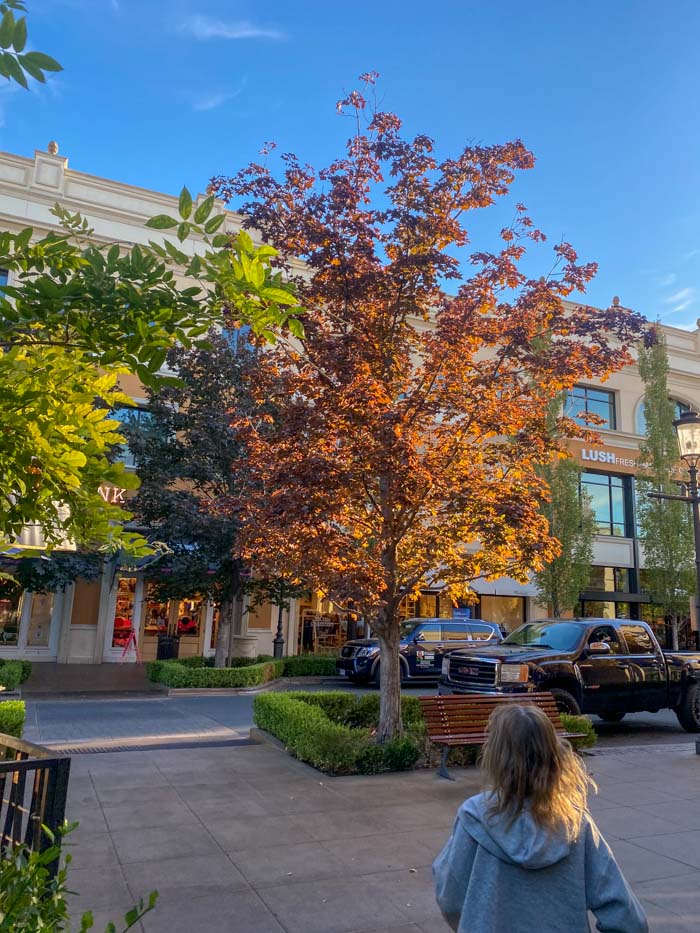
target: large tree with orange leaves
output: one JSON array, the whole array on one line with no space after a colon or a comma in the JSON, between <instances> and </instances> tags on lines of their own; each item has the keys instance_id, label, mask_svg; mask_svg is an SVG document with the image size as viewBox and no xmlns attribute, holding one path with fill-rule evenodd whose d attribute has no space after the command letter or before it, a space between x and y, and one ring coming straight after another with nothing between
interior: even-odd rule
<instances>
[{"instance_id":1,"label":"large tree with orange leaves","mask_svg":"<svg viewBox=\"0 0 700 933\"><path fill-rule=\"evenodd\" d=\"M301 345L280 344L260 355L254 391L277 408L277 418L239 421L238 427L248 449L252 494L229 504L241 517L243 552L265 576L291 574L313 584L341 603L351 598L368 615L381 646L380 742L400 732L399 604L426 581L441 581L459 596L475 577L506 574L522 580L558 552L540 507L548 492L537 468L556 455L562 436L581 436L586 430L562 417L554 435L547 423L548 400L581 379L601 378L629 362L628 348L644 329L643 319L619 307L603 311L562 301L583 289L595 273L594 264L581 264L568 244L554 246L554 268L545 278L528 278L519 268L528 244L544 240L519 204L498 252L472 252L464 221L469 211L486 208L508 193L517 171L533 167L534 158L520 141L486 147L470 145L455 157L439 160L429 137L404 138L398 116L369 107L363 94L355 91L337 106L357 121L345 155L320 172L286 154L278 178L267 165L254 164L231 178L213 179L217 194L235 202L247 224L278 250L292 276L295 258L305 261L306 273L296 276L307 335Z\"/></svg>"}]
</instances>

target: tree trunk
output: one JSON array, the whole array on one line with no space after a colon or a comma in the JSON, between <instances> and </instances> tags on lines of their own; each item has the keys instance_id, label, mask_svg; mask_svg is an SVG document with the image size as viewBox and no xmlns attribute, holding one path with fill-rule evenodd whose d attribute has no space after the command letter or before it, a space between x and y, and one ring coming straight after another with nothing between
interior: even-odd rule
<instances>
[{"instance_id":1,"label":"tree trunk","mask_svg":"<svg viewBox=\"0 0 700 933\"><path fill-rule=\"evenodd\" d=\"M398 625L390 622L382 626L382 632L376 632L380 645L380 713L378 731L378 743L383 743L403 733L403 726L401 712L401 668L399 652L399 634Z\"/></svg>"},{"instance_id":2,"label":"tree trunk","mask_svg":"<svg viewBox=\"0 0 700 933\"><path fill-rule=\"evenodd\" d=\"M671 622L672 650L676 651L679 650L679 633L680 621L678 617L671 618Z\"/></svg>"},{"instance_id":3,"label":"tree trunk","mask_svg":"<svg viewBox=\"0 0 700 933\"><path fill-rule=\"evenodd\" d=\"M233 604L230 600L225 600L220 604L219 623L217 634L215 654L215 668L224 668L227 664L230 635L230 631L232 622Z\"/></svg>"}]
</instances>

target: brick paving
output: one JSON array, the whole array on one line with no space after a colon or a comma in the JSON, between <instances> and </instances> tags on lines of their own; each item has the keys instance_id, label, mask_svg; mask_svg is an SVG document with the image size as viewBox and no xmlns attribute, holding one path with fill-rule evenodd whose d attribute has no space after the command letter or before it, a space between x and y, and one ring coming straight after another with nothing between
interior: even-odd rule
<instances>
[{"instance_id":1,"label":"brick paving","mask_svg":"<svg viewBox=\"0 0 700 933\"><path fill-rule=\"evenodd\" d=\"M98 931L153 888L160 890L159 905L142 923L145 933L190 933L194 931L250 933L442 933L447 930L434 903L429 866L446 839L459 803L479 788L476 769L455 769L455 783L438 779L432 771L367 777L328 778L264 744L259 746L80 755L73 759L68 816L82 823L73 838L70 886L77 894L72 905L76 914L91 907ZM696 929L700 906L700 761L691 745L667 748L609 749L586 760L601 789L590 806L634 888L645 904L653 933L679 933Z\"/></svg>"}]
</instances>

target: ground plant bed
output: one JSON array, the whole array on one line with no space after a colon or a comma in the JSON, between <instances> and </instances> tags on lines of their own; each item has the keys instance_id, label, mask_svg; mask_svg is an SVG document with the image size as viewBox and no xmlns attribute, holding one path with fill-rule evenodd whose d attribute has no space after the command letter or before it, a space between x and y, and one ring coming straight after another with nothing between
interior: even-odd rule
<instances>
[{"instance_id":1,"label":"ground plant bed","mask_svg":"<svg viewBox=\"0 0 700 933\"><path fill-rule=\"evenodd\" d=\"M241 688L259 686L281 677L316 676L335 676L335 658L327 656L301 655L275 660L267 655L254 658L235 658L230 668L214 668L212 658L196 657L179 660L153 661L146 664L147 675L151 681L172 688L195 688L204 689Z\"/></svg>"},{"instance_id":2,"label":"ground plant bed","mask_svg":"<svg viewBox=\"0 0 700 933\"><path fill-rule=\"evenodd\" d=\"M379 694L360 695L343 692L293 692L259 695L254 702L254 720L257 727L269 733L283 743L289 753L326 773L335 775L364 774L406 770L418 767L435 767L440 755L439 750L429 742L418 697L402 696L403 735L381 746L375 741L379 715ZM595 743L595 733L589 720L584 717L566 717L566 730L585 733L584 737L571 743L578 748L589 747ZM454 748L451 760L451 765L470 765L476 763L480 751L477 747Z\"/></svg>"}]
</instances>

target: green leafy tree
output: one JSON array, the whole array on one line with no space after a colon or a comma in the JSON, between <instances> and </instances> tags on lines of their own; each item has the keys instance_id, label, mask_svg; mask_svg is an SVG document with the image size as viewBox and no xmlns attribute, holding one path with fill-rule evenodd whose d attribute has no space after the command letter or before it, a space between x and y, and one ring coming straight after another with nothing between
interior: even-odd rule
<instances>
[{"instance_id":1,"label":"green leafy tree","mask_svg":"<svg viewBox=\"0 0 700 933\"><path fill-rule=\"evenodd\" d=\"M28 39L26 17L14 14L26 12L26 3L21 0L4 0L0 5L0 74L9 81L13 81L25 88L29 88L28 77L45 84L47 72L58 72L62 70L61 65L48 55L35 51L25 51Z\"/></svg>"},{"instance_id":2,"label":"green leafy tree","mask_svg":"<svg viewBox=\"0 0 700 933\"><path fill-rule=\"evenodd\" d=\"M214 325L245 323L262 340L272 340L281 329L302 334L293 291L269 265L276 252L268 246L255 247L246 232L234 238L219 232L226 215L213 212L215 200L210 196L195 208L187 188L182 190L178 218L156 217L147 225L157 230L175 229L181 243L196 233L199 243L188 253L169 240L144 246L94 243L86 220L57 206L54 211L64 229L33 240L33 229L0 233L0 266L14 272L0 299L0 408L5 416L0 444L0 548L7 550L26 523L39 524L49 547L70 539L77 544L144 553L145 540L123 528L129 513L103 500L99 490L105 483L129 489L139 482L108 454L125 441L110 410L132 403L117 388L120 374L135 372L145 385L156 386L172 380L159 374L169 350L178 343L185 348L204 346L206 333ZM182 286L182 275L198 284Z\"/></svg>"},{"instance_id":3,"label":"green leafy tree","mask_svg":"<svg viewBox=\"0 0 700 933\"><path fill-rule=\"evenodd\" d=\"M648 493L655 492L678 495L678 446L673 426L674 406L668 395L667 379L669 366L665 339L659 331L655 344L639 351L638 369L645 385L644 408L646 431L645 439L640 446L640 472L637 478L637 520L639 537L643 547L648 589L653 603L661 608L671 627L673 647L678 648L680 631L688 622L690 600L695 592L694 547L690 510L685 502L649 498Z\"/></svg>"},{"instance_id":4,"label":"green leafy tree","mask_svg":"<svg viewBox=\"0 0 700 933\"><path fill-rule=\"evenodd\" d=\"M595 530L595 520L588 500L581 490L580 478L581 470L577 463L568 457L557 455L551 462L541 468L540 472L549 491L549 498L543 503L542 512L547 520L550 534L559 542L560 553L533 575L540 600L548 604L554 617L559 618L564 612L573 610L589 581ZM551 433L557 433L563 397L558 395L549 406L548 422Z\"/></svg>"}]
</instances>

